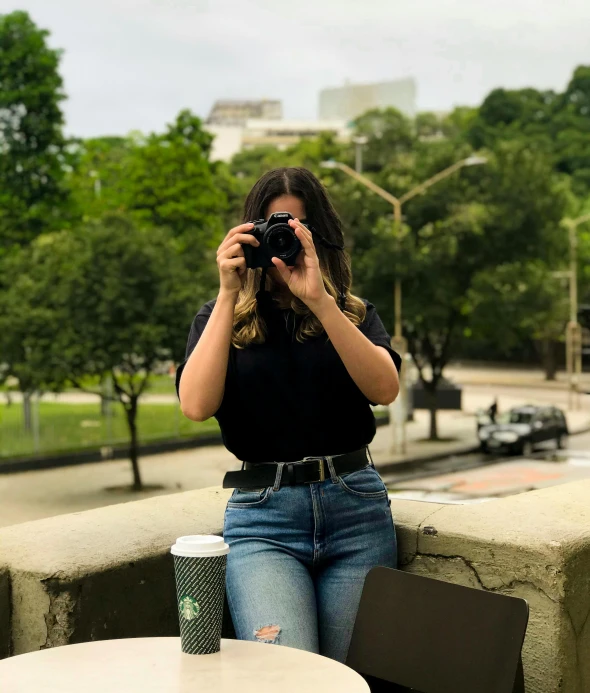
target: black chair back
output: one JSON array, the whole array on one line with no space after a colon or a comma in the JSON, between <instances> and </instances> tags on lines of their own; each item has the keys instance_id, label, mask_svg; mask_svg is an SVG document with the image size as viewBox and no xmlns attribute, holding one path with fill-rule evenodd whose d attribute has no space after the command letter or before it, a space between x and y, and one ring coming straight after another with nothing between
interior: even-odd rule
<instances>
[{"instance_id":1,"label":"black chair back","mask_svg":"<svg viewBox=\"0 0 590 693\"><path fill-rule=\"evenodd\" d=\"M522 599L466 587L383 567L375 567L366 577L346 664L364 676L374 693L412 690L421 693L523 693L524 687L521 659L521 651L528 621L528 603Z\"/></svg>"}]
</instances>

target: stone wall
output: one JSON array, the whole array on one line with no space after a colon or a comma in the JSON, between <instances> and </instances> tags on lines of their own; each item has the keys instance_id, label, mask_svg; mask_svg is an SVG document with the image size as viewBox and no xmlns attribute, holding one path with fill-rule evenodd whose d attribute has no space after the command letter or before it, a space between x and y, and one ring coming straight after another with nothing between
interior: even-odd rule
<instances>
[{"instance_id":1,"label":"stone wall","mask_svg":"<svg viewBox=\"0 0 590 693\"><path fill-rule=\"evenodd\" d=\"M476 588L480 588L526 599L530 608L530 618L523 653L527 693L590 693L590 480L557 486L479 505L430 505L399 501L394 510L402 541L401 567L410 572Z\"/></svg>"},{"instance_id":2,"label":"stone wall","mask_svg":"<svg viewBox=\"0 0 590 693\"><path fill-rule=\"evenodd\" d=\"M10 590L9 573L7 569L0 569L0 659L9 656L10 652Z\"/></svg>"},{"instance_id":3,"label":"stone wall","mask_svg":"<svg viewBox=\"0 0 590 693\"><path fill-rule=\"evenodd\" d=\"M178 634L172 563L169 548L179 535L222 533L224 507L230 491L210 488L17 525L0 530L0 656L95 639L157 635ZM393 500L391 508L397 523L401 566L406 571L528 599L531 615L523 656L528 693L590 693L590 484L587 480L482 504L462 506ZM231 620L226 612L224 636L232 637Z\"/></svg>"}]
</instances>

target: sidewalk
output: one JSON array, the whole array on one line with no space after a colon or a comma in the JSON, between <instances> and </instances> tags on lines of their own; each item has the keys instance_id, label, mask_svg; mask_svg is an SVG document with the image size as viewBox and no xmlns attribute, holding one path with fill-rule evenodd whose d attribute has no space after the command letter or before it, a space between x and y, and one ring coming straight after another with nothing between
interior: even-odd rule
<instances>
[{"instance_id":1,"label":"sidewalk","mask_svg":"<svg viewBox=\"0 0 590 693\"><path fill-rule=\"evenodd\" d=\"M567 373L563 371L557 372L555 381L546 381L544 372L539 369L531 369L504 367L484 367L456 364L446 368L444 372L446 377L456 383L467 385L518 387L537 388L553 390L569 390L569 378ZM590 391L590 373L581 373L579 388L581 393Z\"/></svg>"}]
</instances>

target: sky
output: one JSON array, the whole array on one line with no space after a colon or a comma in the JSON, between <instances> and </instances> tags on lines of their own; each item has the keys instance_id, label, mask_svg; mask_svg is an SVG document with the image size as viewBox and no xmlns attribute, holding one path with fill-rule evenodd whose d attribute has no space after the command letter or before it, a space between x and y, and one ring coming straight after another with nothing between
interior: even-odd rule
<instances>
[{"instance_id":1,"label":"sky","mask_svg":"<svg viewBox=\"0 0 590 693\"><path fill-rule=\"evenodd\" d=\"M413 76L418 84L418 110L446 111L457 105L476 105L495 87L564 90L575 66L590 63L590 2L586 0L410 0L158 0L0 0L0 13L25 9L39 26L50 30L50 46L65 50L60 67L68 100L63 104L67 135L85 136L160 131L185 107L205 118L216 99L281 99L285 118L316 119L320 89L344 85L345 81L364 83Z\"/></svg>"}]
</instances>

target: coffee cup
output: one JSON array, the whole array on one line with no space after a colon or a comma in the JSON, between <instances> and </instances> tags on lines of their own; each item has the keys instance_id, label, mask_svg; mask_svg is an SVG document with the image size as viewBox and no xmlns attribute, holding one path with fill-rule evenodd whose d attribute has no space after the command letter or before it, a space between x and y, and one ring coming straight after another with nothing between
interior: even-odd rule
<instances>
[{"instance_id":1,"label":"coffee cup","mask_svg":"<svg viewBox=\"0 0 590 693\"><path fill-rule=\"evenodd\" d=\"M225 575L229 547L220 536L213 535L191 535L178 538L171 550L174 560L181 642L182 651L188 654L210 654L220 651L222 621L225 592Z\"/></svg>"}]
</instances>

